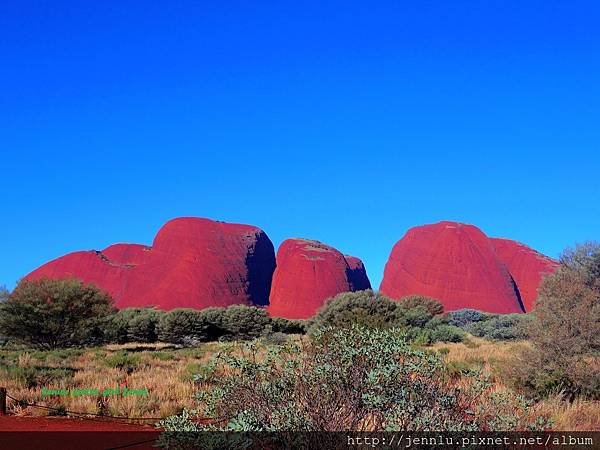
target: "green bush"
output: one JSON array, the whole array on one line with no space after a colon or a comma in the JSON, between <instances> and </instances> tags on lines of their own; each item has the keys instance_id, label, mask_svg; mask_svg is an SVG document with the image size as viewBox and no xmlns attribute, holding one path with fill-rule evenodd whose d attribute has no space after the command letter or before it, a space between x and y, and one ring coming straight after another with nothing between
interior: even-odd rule
<instances>
[{"instance_id":1,"label":"green bush","mask_svg":"<svg viewBox=\"0 0 600 450\"><path fill-rule=\"evenodd\" d=\"M226 308L223 312L221 326L226 332L226 337L233 340L240 340L253 339L261 336L266 326L270 324L270 317L265 309L250 306L240 305L234 305Z\"/></svg>"},{"instance_id":2,"label":"green bush","mask_svg":"<svg viewBox=\"0 0 600 450\"><path fill-rule=\"evenodd\" d=\"M105 328L105 338L106 342L121 344L134 341L143 342L154 342L156 338L156 327L160 318L159 315L163 313L152 309L140 308L127 308L117 312L110 317ZM152 330L152 324L154 324L154 333ZM132 328L132 322L136 325ZM148 340L154 338L154 340Z\"/></svg>"},{"instance_id":3,"label":"green bush","mask_svg":"<svg viewBox=\"0 0 600 450\"><path fill-rule=\"evenodd\" d=\"M306 320L296 320L288 319L277 317L272 317L270 323L273 332L278 332L286 334L304 334L306 331Z\"/></svg>"},{"instance_id":4,"label":"green bush","mask_svg":"<svg viewBox=\"0 0 600 450\"><path fill-rule=\"evenodd\" d=\"M464 333L454 327L449 326L445 317L439 314L443 309L437 301L428 297L412 296L400 301L394 301L370 290L343 293L336 296L327 302L310 322L309 333L313 332L327 326L335 328L347 328L356 325L380 329L399 328L404 330L408 338L421 345L428 345L434 342L440 341L456 342L462 340Z\"/></svg>"},{"instance_id":5,"label":"green bush","mask_svg":"<svg viewBox=\"0 0 600 450\"><path fill-rule=\"evenodd\" d=\"M494 315L486 315L484 320L470 323L463 326L464 330L473 335L491 340L518 340L527 338L527 322L531 319L531 315L521 314L516 314Z\"/></svg>"},{"instance_id":6,"label":"green bush","mask_svg":"<svg viewBox=\"0 0 600 450\"><path fill-rule=\"evenodd\" d=\"M400 299L401 304L407 309L410 309L420 307L424 307L431 316L439 315L444 313L444 308L441 302L433 298L419 295L410 295L412 296L407 296Z\"/></svg>"},{"instance_id":7,"label":"green bush","mask_svg":"<svg viewBox=\"0 0 600 450\"><path fill-rule=\"evenodd\" d=\"M271 348L259 357L256 343L247 343L242 355L221 353L215 356L196 379L203 388L198 394L200 405L198 414L215 420L197 422L187 411L160 423L167 431L221 430L226 431L392 431L399 430L422 431L466 431L489 430L495 418L477 414L483 392L491 386L484 380L476 380L469 386L459 389L453 385L442 359L437 353L424 351L414 348L400 329L374 329L355 325L348 328L316 330L302 348L297 344ZM516 429L523 426L522 422L514 421L512 426ZM319 448L328 447L321 440Z\"/></svg>"},{"instance_id":8,"label":"green bush","mask_svg":"<svg viewBox=\"0 0 600 450\"><path fill-rule=\"evenodd\" d=\"M488 315L480 311L472 309L462 309L460 310L452 311L448 313L449 320L449 324L458 327L462 328L469 324L482 321L487 319Z\"/></svg>"},{"instance_id":9,"label":"green bush","mask_svg":"<svg viewBox=\"0 0 600 450\"><path fill-rule=\"evenodd\" d=\"M92 285L86 285L77 280L60 280L42 279L35 281L23 280L14 290L7 301L0 303L0 334L12 340L35 347L53 348L100 344L104 338L103 328L115 310L111 296Z\"/></svg>"},{"instance_id":10,"label":"green bush","mask_svg":"<svg viewBox=\"0 0 600 450\"><path fill-rule=\"evenodd\" d=\"M374 328L388 328L400 325L400 320L403 315L399 308L398 303L371 290L341 293L329 300L320 308L315 316L311 319L308 331L311 333L326 326L337 328L348 328L356 324Z\"/></svg>"},{"instance_id":11,"label":"green bush","mask_svg":"<svg viewBox=\"0 0 600 450\"><path fill-rule=\"evenodd\" d=\"M194 346L210 340L220 333L220 328L215 324L210 322L207 316L207 311L200 311L192 309L174 309L162 315L159 321L157 329L158 333L158 339L163 342L167 342L189 346Z\"/></svg>"},{"instance_id":12,"label":"green bush","mask_svg":"<svg viewBox=\"0 0 600 450\"><path fill-rule=\"evenodd\" d=\"M147 343L153 343L157 341L158 335L158 324L161 318L164 314L164 312L151 309L145 309L130 319L128 326L128 335L129 341Z\"/></svg>"}]
</instances>

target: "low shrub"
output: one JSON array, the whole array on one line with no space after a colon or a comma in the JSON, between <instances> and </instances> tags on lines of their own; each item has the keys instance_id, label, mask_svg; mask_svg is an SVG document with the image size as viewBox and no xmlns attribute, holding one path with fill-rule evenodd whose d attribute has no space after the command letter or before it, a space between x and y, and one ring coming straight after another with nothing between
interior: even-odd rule
<instances>
[{"instance_id":1,"label":"low shrub","mask_svg":"<svg viewBox=\"0 0 600 450\"><path fill-rule=\"evenodd\" d=\"M311 321L309 329L309 334L326 326L337 328L347 328L357 324L371 328L384 329L395 327L404 330L407 337L420 345L428 345L436 341L457 342L462 340L464 333L455 327L449 325L446 317L440 314L444 310L439 302L429 297L417 296L406 297L399 301L394 301L370 290L340 294L330 300L322 307Z\"/></svg>"},{"instance_id":2,"label":"low shrub","mask_svg":"<svg viewBox=\"0 0 600 450\"><path fill-rule=\"evenodd\" d=\"M463 309L459 310L448 312L449 324L461 328L465 326L475 322L479 322L487 319L488 315L480 311L472 309Z\"/></svg>"},{"instance_id":3,"label":"low shrub","mask_svg":"<svg viewBox=\"0 0 600 450\"><path fill-rule=\"evenodd\" d=\"M417 295L412 295L401 298L399 301L406 309L410 309L420 307L424 307L431 316L439 315L444 313L444 308L441 302L433 298L425 296Z\"/></svg>"},{"instance_id":4,"label":"low shrub","mask_svg":"<svg viewBox=\"0 0 600 450\"><path fill-rule=\"evenodd\" d=\"M531 316L523 314L508 314L504 315L487 315L485 319L470 323L463 326L464 330L475 336L485 338L491 340L504 340L502 341L512 340L527 339L527 334L526 325L531 318Z\"/></svg>"},{"instance_id":5,"label":"low shrub","mask_svg":"<svg viewBox=\"0 0 600 450\"><path fill-rule=\"evenodd\" d=\"M264 354L255 343L247 343L241 355L220 353L207 364L203 373L195 377L202 389L197 396L200 403L198 414L216 420L199 422L187 411L159 423L168 431L220 430L225 431L386 431L400 430L423 431L462 431L523 429L529 425L527 411L518 410L516 421L501 420L487 413L482 403L484 398L490 399L491 384L477 374L470 373L473 382L456 386L437 352L419 350L410 344L402 329L375 329L355 325L347 328L315 330L301 349L295 342L279 347L272 347Z\"/></svg>"}]
</instances>

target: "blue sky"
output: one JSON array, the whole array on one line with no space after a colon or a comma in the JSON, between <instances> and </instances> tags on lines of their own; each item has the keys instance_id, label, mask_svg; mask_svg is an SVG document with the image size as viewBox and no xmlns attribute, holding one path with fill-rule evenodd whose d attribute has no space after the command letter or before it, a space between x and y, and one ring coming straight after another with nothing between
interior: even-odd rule
<instances>
[{"instance_id":1,"label":"blue sky","mask_svg":"<svg viewBox=\"0 0 600 450\"><path fill-rule=\"evenodd\" d=\"M378 286L391 246L412 226L446 219L474 223L491 235L518 239L552 256L574 242L599 238L600 222L600 6L594 1L555 1L291 2L39 2L6 0L0 8L0 130L1 162L0 283L10 286L36 266L70 251L104 247L113 242L149 243L163 222L177 216L199 216L262 226L276 245L289 236L316 238L363 259L374 286Z\"/></svg>"}]
</instances>

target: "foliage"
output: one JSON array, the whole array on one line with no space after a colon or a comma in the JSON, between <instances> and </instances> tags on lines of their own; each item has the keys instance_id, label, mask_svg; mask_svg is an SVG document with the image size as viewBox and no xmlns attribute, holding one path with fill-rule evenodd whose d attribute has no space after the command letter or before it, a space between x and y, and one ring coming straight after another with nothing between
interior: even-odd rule
<instances>
[{"instance_id":1,"label":"foliage","mask_svg":"<svg viewBox=\"0 0 600 450\"><path fill-rule=\"evenodd\" d=\"M326 326L337 328L347 328L356 324L374 328L390 328L399 325L402 314L399 310L398 303L372 290L365 290L361 291L341 293L326 302L310 321L309 334Z\"/></svg>"},{"instance_id":2,"label":"foliage","mask_svg":"<svg viewBox=\"0 0 600 450\"><path fill-rule=\"evenodd\" d=\"M466 331L475 336L493 340L515 340L527 338L527 324L531 319L531 315L521 314L505 314L496 315L488 314L484 319L464 325L462 328Z\"/></svg>"},{"instance_id":3,"label":"foliage","mask_svg":"<svg viewBox=\"0 0 600 450\"><path fill-rule=\"evenodd\" d=\"M200 389L198 396L200 403L199 415L214 419L211 424L195 423L189 412L165 420L160 424L168 431L200 430L253 431L340 431L407 430L416 431L437 430L486 430L491 428L490 416L474 413L484 392L488 392L491 384L475 375L473 384L459 390L447 375L443 360L437 353L423 351L411 346L403 331L395 328L375 329L355 325L348 328L318 330L313 333L309 342L303 348L294 342L282 347L271 347L259 358L259 348L255 342L245 344L242 354L226 352L217 355L208 365L203 375L195 376Z\"/></svg>"},{"instance_id":4,"label":"foliage","mask_svg":"<svg viewBox=\"0 0 600 450\"><path fill-rule=\"evenodd\" d=\"M109 295L92 285L86 285L77 280L58 280L42 279L35 281L25 280L19 283L6 302L0 303L0 333L10 339L36 347L53 348L96 344L102 341L104 324L114 311L113 301Z\"/></svg>"},{"instance_id":5,"label":"foliage","mask_svg":"<svg viewBox=\"0 0 600 450\"><path fill-rule=\"evenodd\" d=\"M449 324L458 327L462 328L467 325L487 319L488 315L480 311L472 309L463 309L459 310L448 312Z\"/></svg>"},{"instance_id":6,"label":"foliage","mask_svg":"<svg viewBox=\"0 0 600 450\"><path fill-rule=\"evenodd\" d=\"M522 352L508 372L513 381L517 386L525 389L530 395L543 396L559 392L572 402L577 395L600 400L600 243L587 243L565 251L561 259L561 264L555 273L545 278L539 290L539 295L528 331L532 345L531 349Z\"/></svg>"},{"instance_id":7,"label":"foliage","mask_svg":"<svg viewBox=\"0 0 600 450\"><path fill-rule=\"evenodd\" d=\"M158 324L161 318L164 314L164 312L151 309L144 309L132 317L128 324L128 335L129 341L147 343L153 343L157 341L158 335Z\"/></svg>"},{"instance_id":8,"label":"foliage","mask_svg":"<svg viewBox=\"0 0 600 450\"><path fill-rule=\"evenodd\" d=\"M271 328L273 332L279 332L287 334L304 334L306 331L306 320L298 320L288 319L277 317L273 317L270 322Z\"/></svg>"},{"instance_id":9,"label":"foliage","mask_svg":"<svg viewBox=\"0 0 600 450\"><path fill-rule=\"evenodd\" d=\"M433 298L425 296L417 295L410 295L412 296L407 296L400 299L401 304L407 309L411 309L416 308L421 306L425 308L429 314L433 316L443 314L444 312L444 308L442 304L437 300Z\"/></svg>"},{"instance_id":10,"label":"foliage","mask_svg":"<svg viewBox=\"0 0 600 450\"><path fill-rule=\"evenodd\" d=\"M342 293L329 300L317 313L312 320L308 330L310 334L326 326L337 328L348 328L356 324L376 329L399 328L405 330L407 336L411 339L416 339L419 343L428 344L441 339L449 339L452 343L462 339L464 333L448 325L447 321L441 315L435 315L444 310L438 301L427 297L417 296L407 297L400 301L395 301L370 290ZM442 328L436 330L437 325Z\"/></svg>"},{"instance_id":11,"label":"foliage","mask_svg":"<svg viewBox=\"0 0 600 450\"><path fill-rule=\"evenodd\" d=\"M158 324L158 338L160 341L193 346L209 340L220 333L220 328L215 324L210 322L206 311L200 311L192 309L182 309L170 310L162 316Z\"/></svg>"},{"instance_id":12,"label":"foliage","mask_svg":"<svg viewBox=\"0 0 600 450\"><path fill-rule=\"evenodd\" d=\"M158 333L158 323L164 312L152 309L142 308L128 308L119 311L112 315L108 321L104 330L105 340L107 342L118 344L123 344L129 342L144 342L151 343L156 341Z\"/></svg>"},{"instance_id":13,"label":"foliage","mask_svg":"<svg viewBox=\"0 0 600 450\"><path fill-rule=\"evenodd\" d=\"M263 332L266 326L271 323L266 309L243 305L233 305L222 310L221 320L219 324L222 329L225 330L225 337L232 340L239 340L252 339L260 336Z\"/></svg>"}]
</instances>

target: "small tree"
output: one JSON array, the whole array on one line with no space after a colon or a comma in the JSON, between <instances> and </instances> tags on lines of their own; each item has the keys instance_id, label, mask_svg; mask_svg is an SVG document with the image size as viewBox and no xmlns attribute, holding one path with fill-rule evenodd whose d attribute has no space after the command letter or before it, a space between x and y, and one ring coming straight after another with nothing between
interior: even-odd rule
<instances>
[{"instance_id":1,"label":"small tree","mask_svg":"<svg viewBox=\"0 0 600 450\"><path fill-rule=\"evenodd\" d=\"M209 321L204 311L200 311L192 309L181 308L172 310L166 313L160 318L157 329L158 333L158 339L161 341L186 345L194 345L211 340L218 332L215 325Z\"/></svg>"},{"instance_id":2,"label":"small tree","mask_svg":"<svg viewBox=\"0 0 600 450\"><path fill-rule=\"evenodd\" d=\"M158 324L164 312L152 309L144 309L138 314L132 317L128 324L128 334L129 340L134 342L153 343L157 341L158 335Z\"/></svg>"},{"instance_id":3,"label":"small tree","mask_svg":"<svg viewBox=\"0 0 600 450\"><path fill-rule=\"evenodd\" d=\"M48 348L66 347L100 343L103 338L103 325L115 311L112 298L106 293L92 285L87 285L75 279L62 280L43 279L34 281L25 280L19 283L6 302L0 304L0 333L13 340L37 347Z\"/></svg>"},{"instance_id":4,"label":"small tree","mask_svg":"<svg viewBox=\"0 0 600 450\"><path fill-rule=\"evenodd\" d=\"M545 278L541 285L532 320L527 330L533 345L532 349L523 353L515 366L512 374L517 384L534 394L542 396L555 392L562 392L565 397L572 401L578 395L600 399L600 243L587 243L565 251L561 258L561 264L555 273Z\"/></svg>"},{"instance_id":5,"label":"small tree","mask_svg":"<svg viewBox=\"0 0 600 450\"><path fill-rule=\"evenodd\" d=\"M266 326L270 324L270 318L265 309L251 306L241 305L234 305L226 308L223 313L222 318L221 327L227 331L227 336L232 339L237 340L241 340L252 339L260 336L264 331Z\"/></svg>"}]
</instances>

